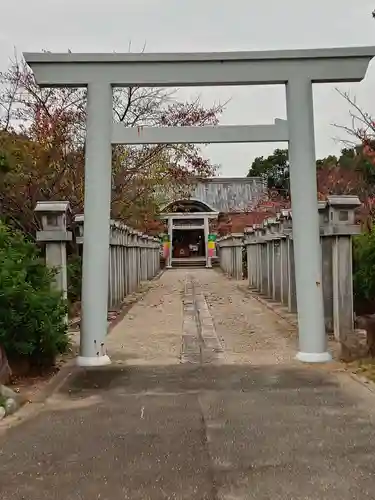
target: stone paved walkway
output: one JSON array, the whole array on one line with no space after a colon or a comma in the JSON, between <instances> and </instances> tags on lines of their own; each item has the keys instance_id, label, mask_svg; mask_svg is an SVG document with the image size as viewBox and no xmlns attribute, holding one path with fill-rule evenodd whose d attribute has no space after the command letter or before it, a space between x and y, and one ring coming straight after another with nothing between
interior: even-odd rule
<instances>
[{"instance_id":1,"label":"stone paved walkway","mask_svg":"<svg viewBox=\"0 0 375 500\"><path fill-rule=\"evenodd\" d=\"M30 419L0 435L0 488L2 500L116 500L120 499L143 500L238 500L242 499L273 500L362 499L374 497L375 483L374 447L375 395L345 375L326 368L303 366L294 361L295 340L287 324L255 299L249 299L238 288L238 283L228 280L214 270L170 270L153 284L149 292L114 329L108 339L108 348L113 361L113 366L93 371L78 370L46 403L43 409Z\"/></svg>"},{"instance_id":2,"label":"stone paved walkway","mask_svg":"<svg viewBox=\"0 0 375 500\"><path fill-rule=\"evenodd\" d=\"M182 338L184 326L184 302L186 302L186 283L193 281L209 307L217 335L222 342L224 354L221 358L224 364L240 363L265 364L276 364L283 361L291 362L294 357L296 349L295 339L288 333L291 327L279 317L270 313L269 309L256 300L250 300L238 288L237 283L212 270L198 269L193 271L189 270L173 270L164 274L160 280L155 282L151 290L141 301L136 304L125 318L113 331L108 339L107 346L112 360L129 364L180 364Z\"/></svg>"}]
</instances>

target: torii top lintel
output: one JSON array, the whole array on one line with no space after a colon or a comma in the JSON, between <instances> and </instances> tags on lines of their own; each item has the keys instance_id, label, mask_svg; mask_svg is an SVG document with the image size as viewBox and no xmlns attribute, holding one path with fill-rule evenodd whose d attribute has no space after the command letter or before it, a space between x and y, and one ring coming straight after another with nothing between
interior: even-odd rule
<instances>
[{"instance_id":1,"label":"torii top lintel","mask_svg":"<svg viewBox=\"0 0 375 500\"><path fill-rule=\"evenodd\" d=\"M143 86L147 87L188 86L252 85L275 84L284 84L295 78L304 78L316 83L353 82L360 81L364 78L370 61L375 55L375 47L339 47L341 48L243 52L201 53L75 53L24 53L25 59L34 72L38 84L42 86L86 86L91 83L98 82L108 83L114 86Z\"/></svg>"}]
</instances>

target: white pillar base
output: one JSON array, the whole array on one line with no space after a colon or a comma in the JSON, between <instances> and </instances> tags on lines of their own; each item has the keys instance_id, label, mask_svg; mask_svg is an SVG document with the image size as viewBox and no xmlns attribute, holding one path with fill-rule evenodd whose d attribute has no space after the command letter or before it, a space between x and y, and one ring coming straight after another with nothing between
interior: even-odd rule
<instances>
[{"instance_id":1,"label":"white pillar base","mask_svg":"<svg viewBox=\"0 0 375 500\"><path fill-rule=\"evenodd\" d=\"M95 367L106 366L111 364L111 361L108 355L101 355L103 356L88 357L82 356L78 356L77 359L77 365L81 367Z\"/></svg>"},{"instance_id":2,"label":"white pillar base","mask_svg":"<svg viewBox=\"0 0 375 500\"><path fill-rule=\"evenodd\" d=\"M329 352L317 353L311 353L297 352L299 353L295 356L297 360L305 363L324 363L332 361L332 357L330 353Z\"/></svg>"}]
</instances>

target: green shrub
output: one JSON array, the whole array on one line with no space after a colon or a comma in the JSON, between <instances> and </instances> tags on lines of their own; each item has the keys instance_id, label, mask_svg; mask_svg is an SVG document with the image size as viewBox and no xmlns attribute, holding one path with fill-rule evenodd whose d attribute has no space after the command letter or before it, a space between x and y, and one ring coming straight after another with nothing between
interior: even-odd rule
<instances>
[{"instance_id":1,"label":"green shrub","mask_svg":"<svg viewBox=\"0 0 375 500\"><path fill-rule=\"evenodd\" d=\"M68 291L68 300L71 305L81 300L82 269L82 258L78 255L71 255L68 259L67 271Z\"/></svg>"},{"instance_id":2,"label":"green shrub","mask_svg":"<svg viewBox=\"0 0 375 500\"><path fill-rule=\"evenodd\" d=\"M67 328L65 321L67 306L60 293L50 290L53 279L53 273L46 268L35 245L24 237L20 232L12 231L0 221L0 344L4 347L9 360L27 357L32 365L45 365L53 362L57 354L65 351L68 345Z\"/></svg>"},{"instance_id":3,"label":"green shrub","mask_svg":"<svg viewBox=\"0 0 375 500\"><path fill-rule=\"evenodd\" d=\"M363 302L373 302L375 298L375 229L374 229L368 233L367 233L356 236L353 240L353 285L355 301L358 303Z\"/></svg>"}]
</instances>

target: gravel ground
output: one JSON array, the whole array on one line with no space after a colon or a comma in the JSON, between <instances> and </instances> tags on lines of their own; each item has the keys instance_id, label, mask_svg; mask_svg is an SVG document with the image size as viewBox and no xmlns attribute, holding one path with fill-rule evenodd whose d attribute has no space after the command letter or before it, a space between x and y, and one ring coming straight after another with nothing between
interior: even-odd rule
<instances>
[{"instance_id":1,"label":"gravel ground","mask_svg":"<svg viewBox=\"0 0 375 500\"><path fill-rule=\"evenodd\" d=\"M258 365L269 364L292 363L297 349L295 334L293 328L281 318L273 313L256 299L247 297L238 289L239 282L225 278L220 272L215 272L205 269L195 271L194 276L201 284L215 324L217 334L222 340L225 350L225 355L222 363L250 363Z\"/></svg>"},{"instance_id":2,"label":"gravel ground","mask_svg":"<svg viewBox=\"0 0 375 500\"><path fill-rule=\"evenodd\" d=\"M186 272L172 271L163 274L160 279L152 284L148 293L139 301L135 304L124 318L112 331L108 337L106 345L110 356L113 362L120 363L126 361L127 365L148 364L175 364L180 362L179 358L181 347L182 328L183 318L182 296Z\"/></svg>"},{"instance_id":3,"label":"gravel ground","mask_svg":"<svg viewBox=\"0 0 375 500\"><path fill-rule=\"evenodd\" d=\"M113 361L120 363L126 361L128 365L139 364L172 364L180 362L183 318L183 307L182 300L186 277L189 276L199 284L210 310L216 332L224 347L224 353L220 360L224 364L242 363L263 364L275 364L292 361L296 351L296 343L290 326L283 320L254 298L245 297L238 288L238 282L228 279L220 273L205 269L186 270L178 269L164 273L158 281L154 283L146 296L135 304L124 320L117 325L107 339L107 349Z\"/></svg>"}]
</instances>

